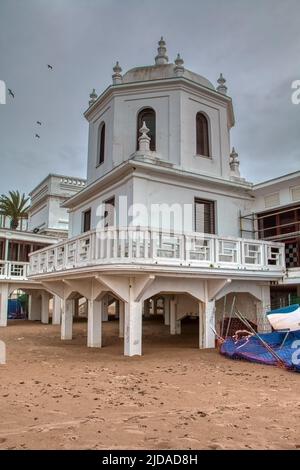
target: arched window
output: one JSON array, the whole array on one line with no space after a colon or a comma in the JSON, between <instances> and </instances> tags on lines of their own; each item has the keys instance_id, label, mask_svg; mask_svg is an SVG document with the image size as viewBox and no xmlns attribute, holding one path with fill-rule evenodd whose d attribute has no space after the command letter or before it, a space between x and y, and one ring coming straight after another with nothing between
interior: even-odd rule
<instances>
[{"instance_id":1,"label":"arched window","mask_svg":"<svg viewBox=\"0 0 300 470\"><path fill-rule=\"evenodd\" d=\"M106 123L102 122L99 127L98 134L98 164L102 164L104 162L105 152L105 124Z\"/></svg>"},{"instance_id":2,"label":"arched window","mask_svg":"<svg viewBox=\"0 0 300 470\"><path fill-rule=\"evenodd\" d=\"M196 151L197 155L207 156L208 157L210 156L209 141L209 134L208 121L205 115L200 112L198 112L196 116Z\"/></svg>"},{"instance_id":3,"label":"arched window","mask_svg":"<svg viewBox=\"0 0 300 470\"><path fill-rule=\"evenodd\" d=\"M142 127L144 120L149 130L148 136L150 137L150 150L155 152L156 148L156 120L155 111L151 108L144 108L139 112L137 120L137 151L139 148L139 140L138 140L141 134L140 135L139 129Z\"/></svg>"}]
</instances>

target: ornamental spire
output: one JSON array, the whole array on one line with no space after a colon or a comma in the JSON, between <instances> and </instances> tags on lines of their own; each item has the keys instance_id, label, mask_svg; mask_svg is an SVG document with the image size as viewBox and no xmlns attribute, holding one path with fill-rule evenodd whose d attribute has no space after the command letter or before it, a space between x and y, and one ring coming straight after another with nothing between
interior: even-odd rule
<instances>
[{"instance_id":1,"label":"ornamental spire","mask_svg":"<svg viewBox=\"0 0 300 470\"><path fill-rule=\"evenodd\" d=\"M176 58L175 60L175 64L174 71L176 76L182 76L184 72L184 65L183 67L184 61L181 57L179 53L178 53Z\"/></svg>"},{"instance_id":2,"label":"ornamental spire","mask_svg":"<svg viewBox=\"0 0 300 470\"><path fill-rule=\"evenodd\" d=\"M118 60L113 68L113 72L114 72L112 76L113 84L118 84L122 83L122 76L121 74L122 70L121 65L120 67Z\"/></svg>"},{"instance_id":3,"label":"ornamental spire","mask_svg":"<svg viewBox=\"0 0 300 470\"><path fill-rule=\"evenodd\" d=\"M218 85L219 84L216 89L217 89L217 91L221 93L226 95L227 93L227 86L225 85L226 81L226 80L223 76L221 72L220 75L217 81Z\"/></svg>"},{"instance_id":4,"label":"ornamental spire","mask_svg":"<svg viewBox=\"0 0 300 470\"><path fill-rule=\"evenodd\" d=\"M162 36L160 40L158 43L159 47L158 48L158 53L156 57L155 58L155 64L157 65L161 65L168 64L168 59L169 61L167 54L166 43L163 38Z\"/></svg>"},{"instance_id":5,"label":"ornamental spire","mask_svg":"<svg viewBox=\"0 0 300 470\"><path fill-rule=\"evenodd\" d=\"M89 106L91 106L96 100L98 96L95 90L96 89L93 89L89 96L90 98L89 102Z\"/></svg>"},{"instance_id":6,"label":"ornamental spire","mask_svg":"<svg viewBox=\"0 0 300 470\"><path fill-rule=\"evenodd\" d=\"M230 160L229 165L230 163L230 168L232 176L240 177L240 173L239 168L240 162L238 158L238 154L235 149L236 148L232 147L232 151L230 155Z\"/></svg>"},{"instance_id":7,"label":"ornamental spire","mask_svg":"<svg viewBox=\"0 0 300 470\"><path fill-rule=\"evenodd\" d=\"M139 151L142 152L149 152L150 150L150 143L151 139L150 138L147 134L148 134L149 130L146 125L145 121L143 121L143 124L139 131L141 134L141 135L138 140L139 140Z\"/></svg>"}]
</instances>

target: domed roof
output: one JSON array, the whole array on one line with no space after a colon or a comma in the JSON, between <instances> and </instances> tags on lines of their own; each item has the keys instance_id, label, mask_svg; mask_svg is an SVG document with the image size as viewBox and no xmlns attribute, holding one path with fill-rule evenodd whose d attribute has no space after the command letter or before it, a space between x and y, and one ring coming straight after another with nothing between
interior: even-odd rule
<instances>
[{"instance_id":1,"label":"domed roof","mask_svg":"<svg viewBox=\"0 0 300 470\"><path fill-rule=\"evenodd\" d=\"M175 72L176 65L171 63L167 63L163 64L157 64L148 66L138 67L133 68L126 72L123 76L122 83L130 83L146 81L167 79L174 78L178 76ZM214 90L216 89L209 80L202 76L193 72L183 68L182 72L180 76L185 78L198 84Z\"/></svg>"}]
</instances>

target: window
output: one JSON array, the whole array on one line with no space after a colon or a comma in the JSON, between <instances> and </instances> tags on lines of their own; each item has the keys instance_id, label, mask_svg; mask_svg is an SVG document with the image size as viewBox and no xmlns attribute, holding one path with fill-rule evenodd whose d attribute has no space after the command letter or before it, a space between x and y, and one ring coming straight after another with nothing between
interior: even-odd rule
<instances>
[{"instance_id":1,"label":"window","mask_svg":"<svg viewBox=\"0 0 300 470\"><path fill-rule=\"evenodd\" d=\"M91 209L89 209L84 212L83 213L83 232L86 232L90 230L91 228Z\"/></svg>"},{"instance_id":2,"label":"window","mask_svg":"<svg viewBox=\"0 0 300 470\"><path fill-rule=\"evenodd\" d=\"M136 147L138 151L139 147L139 139L140 135L141 135L139 131L143 124L143 122L145 122L147 127L149 130L148 136L150 137L150 150L155 152L156 148L156 120L155 111L151 108L144 108L139 112L137 120L137 145Z\"/></svg>"},{"instance_id":3,"label":"window","mask_svg":"<svg viewBox=\"0 0 300 470\"><path fill-rule=\"evenodd\" d=\"M99 165L103 163L104 162L105 154L105 124L106 123L102 122L99 127L98 134L98 163Z\"/></svg>"},{"instance_id":4,"label":"window","mask_svg":"<svg viewBox=\"0 0 300 470\"><path fill-rule=\"evenodd\" d=\"M105 228L114 226L115 220L115 198L113 197L106 201L105 200L104 222L104 226Z\"/></svg>"},{"instance_id":5,"label":"window","mask_svg":"<svg viewBox=\"0 0 300 470\"><path fill-rule=\"evenodd\" d=\"M215 205L213 201L202 200L200 199L195 199L195 231L202 233L215 234Z\"/></svg>"},{"instance_id":6,"label":"window","mask_svg":"<svg viewBox=\"0 0 300 470\"><path fill-rule=\"evenodd\" d=\"M196 151L197 155L200 155L210 157L209 142L209 132L208 121L205 115L199 112L198 112L196 116Z\"/></svg>"}]
</instances>

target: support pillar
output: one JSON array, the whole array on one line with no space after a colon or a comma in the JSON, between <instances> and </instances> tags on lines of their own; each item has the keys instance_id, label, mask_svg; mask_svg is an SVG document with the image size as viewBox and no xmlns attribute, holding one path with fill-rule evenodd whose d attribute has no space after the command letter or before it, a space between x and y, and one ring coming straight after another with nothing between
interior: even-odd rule
<instances>
[{"instance_id":1,"label":"support pillar","mask_svg":"<svg viewBox=\"0 0 300 470\"><path fill-rule=\"evenodd\" d=\"M61 323L61 339L64 340L72 340L73 320L74 306L74 302L72 299L68 299L63 301L63 305Z\"/></svg>"},{"instance_id":2,"label":"support pillar","mask_svg":"<svg viewBox=\"0 0 300 470\"><path fill-rule=\"evenodd\" d=\"M101 348L102 346L102 305L103 305L102 301L92 300L88 300L88 336L87 343L88 347L92 347Z\"/></svg>"},{"instance_id":3,"label":"support pillar","mask_svg":"<svg viewBox=\"0 0 300 470\"><path fill-rule=\"evenodd\" d=\"M36 292L32 292L29 296L29 297L28 320L33 321L41 321L41 296L40 294Z\"/></svg>"},{"instance_id":4,"label":"support pillar","mask_svg":"<svg viewBox=\"0 0 300 470\"><path fill-rule=\"evenodd\" d=\"M124 333L125 309L125 304L124 302L120 300L119 303L119 337L122 338L124 337Z\"/></svg>"},{"instance_id":5,"label":"support pillar","mask_svg":"<svg viewBox=\"0 0 300 470\"><path fill-rule=\"evenodd\" d=\"M181 333L181 319L177 320L176 321L175 330L177 335L180 335Z\"/></svg>"},{"instance_id":6,"label":"support pillar","mask_svg":"<svg viewBox=\"0 0 300 470\"><path fill-rule=\"evenodd\" d=\"M203 322L204 331L203 332L203 348L215 348L215 335L211 327L215 328L215 300L212 300L205 302L205 308Z\"/></svg>"},{"instance_id":7,"label":"support pillar","mask_svg":"<svg viewBox=\"0 0 300 470\"><path fill-rule=\"evenodd\" d=\"M173 297L170 301L170 333L171 335L175 335L176 333L176 299L174 298Z\"/></svg>"},{"instance_id":8,"label":"support pillar","mask_svg":"<svg viewBox=\"0 0 300 470\"><path fill-rule=\"evenodd\" d=\"M133 289L134 288L130 287L129 302L125 302L125 320L124 343L124 355L127 356L142 355L142 301L135 302L133 294ZM134 281L130 279L130 286L134 286Z\"/></svg>"},{"instance_id":9,"label":"support pillar","mask_svg":"<svg viewBox=\"0 0 300 470\"><path fill-rule=\"evenodd\" d=\"M61 321L61 303L62 305L61 299L59 296L55 295L53 297L53 305L52 320L52 324L57 325L59 325Z\"/></svg>"},{"instance_id":10,"label":"support pillar","mask_svg":"<svg viewBox=\"0 0 300 470\"><path fill-rule=\"evenodd\" d=\"M270 290L270 286L268 285L264 285L262 286L261 287L261 301L257 303L257 327L258 333L268 333L272 331L272 328L267 318L267 313L271 308Z\"/></svg>"},{"instance_id":11,"label":"support pillar","mask_svg":"<svg viewBox=\"0 0 300 470\"><path fill-rule=\"evenodd\" d=\"M170 325L170 298L166 296L164 299L164 324L168 326Z\"/></svg>"},{"instance_id":12,"label":"support pillar","mask_svg":"<svg viewBox=\"0 0 300 470\"><path fill-rule=\"evenodd\" d=\"M199 301L198 304L199 325L199 349L203 349L204 347L205 339L204 334L205 330L204 319L204 311L202 302Z\"/></svg>"},{"instance_id":13,"label":"support pillar","mask_svg":"<svg viewBox=\"0 0 300 470\"><path fill-rule=\"evenodd\" d=\"M0 327L6 327L7 325L8 306L9 290L8 284L3 283L0 287Z\"/></svg>"},{"instance_id":14,"label":"support pillar","mask_svg":"<svg viewBox=\"0 0 300 470\"><path fill-rule=\"evenodd\" d=\"M44 324L48 324L49 322L49 306L50 294L47 292L42 292L41 313L41 322Z\"/></svg>"}]
</instances>

